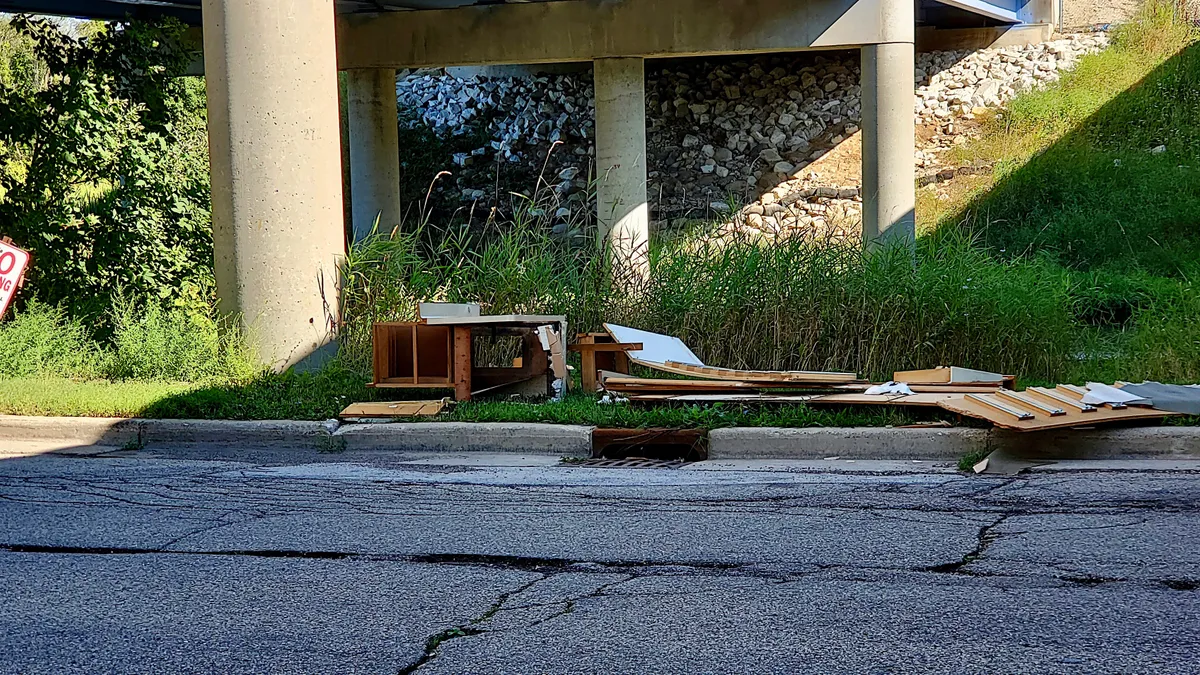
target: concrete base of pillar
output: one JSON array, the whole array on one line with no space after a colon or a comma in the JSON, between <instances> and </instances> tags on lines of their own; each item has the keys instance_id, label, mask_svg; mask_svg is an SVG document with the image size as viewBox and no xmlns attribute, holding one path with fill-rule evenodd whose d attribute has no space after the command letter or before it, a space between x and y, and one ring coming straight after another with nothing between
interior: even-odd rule
<instances>
[{"instance_id":1,"label":"concrete base of pillar","mask_svg":"<svg viewBox=\"0 0 1200 675\"><path fill-rule=\"evenodd\" d=\"M886 43L862 47L862 109L863 147L862 151L863 179L862 185L864 242L870 246L896 241L912 243L915 237L915 134L913 98L914 45L910 43Z\"/></svg>"},{"instance_id":2,"label":"concrete base of pillar","mask_svg":"<svg viewBox=\"0 0 1200 675\"><path fill-rule=\"evenodd\" d=\"M607 58L594 61L594 70L596 110L597 202L600 242L609 244L616 262L638 268L645 267L648 250L649 224L647 192L645 93L644 60L639 58Z\"/></svg>"},{"instance_id":3,"label":"concrete base of pillar","mask_svg":"<svg viewBox=\"0 0 1200 675\"><path fill-rule=\"evenodd\" d=\"M278 370L292 366L328 349L340 321L339 306L340 263L345 251L334 12L333 3L282 3L205 0L203 4L205 62L208 98L215 273L221 312L235 317L261 362Z\"/></svg>"}]
</instances>

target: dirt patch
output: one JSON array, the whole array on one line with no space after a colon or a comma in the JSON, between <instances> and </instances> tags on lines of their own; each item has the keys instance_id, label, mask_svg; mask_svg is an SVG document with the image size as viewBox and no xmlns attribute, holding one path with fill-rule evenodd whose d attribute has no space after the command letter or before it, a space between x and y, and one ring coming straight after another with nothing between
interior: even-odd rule
<instances>
[{"instance_id":1,"label":"dirt patch","mask_svg":"<svg viewBox=\"0 0 1200 675\"><path fill-rule=\"evenodd\" d=\"M1128 20L1136 11L1140 4L1139 0L1064 0L1063 9L1063 24L1066 29L1083 28L1106 24L1122 23Z\"/></svg>"},{"instance_id":2,"label":"dirt patch","mask_svg":"<svg viewBox=\"0 0 1200 675\"><path fill-rule=\"evenodd\" d=\"M815 183L823 185L842 186L855 186L861 183L862 131L853 134L810 163L803 171L816 175Z\"/></svg>"}]
</instances>

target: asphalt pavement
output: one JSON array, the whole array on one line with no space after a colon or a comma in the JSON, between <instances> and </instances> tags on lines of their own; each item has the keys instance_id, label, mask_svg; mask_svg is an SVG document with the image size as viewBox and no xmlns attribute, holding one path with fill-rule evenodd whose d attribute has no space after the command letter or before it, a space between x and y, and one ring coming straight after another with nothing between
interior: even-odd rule
<instances>
[{"instance_id":1,"label":"asphalt pavement","mask_svg":"<svg viewBox=\"0 0 1200 675\"><path fill-rule=\"evenodd\" d=\"M94 448L71 456L0 448L0 673L1194 673L1200 671L1200 463L1074 464L1016 476L969 476L929 462L722 462L675 469L603 469L574 466L550 457L239 451L235 448L142 451Z\"/></svg>"}]
</instances>

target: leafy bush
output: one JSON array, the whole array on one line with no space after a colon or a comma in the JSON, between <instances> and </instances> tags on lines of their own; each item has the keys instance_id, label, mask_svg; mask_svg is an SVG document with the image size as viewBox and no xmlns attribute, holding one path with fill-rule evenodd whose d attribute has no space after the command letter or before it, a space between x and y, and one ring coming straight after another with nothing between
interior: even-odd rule
<instances>
[{"instance_id":1,"label":"leafy bush","mask_svg":"<svg viewBox=\"0 0 1200 675\"><path fill-rule=\"evenodd\" d=\"M171 305L189 282L211 276L212 256L203 82L182 76L194 55L183 47L183 26L175 22L111 24L84 38L67 35L53 22L20 16L11 20L10 29L32 45L33 57L47 72L42 80L31 85L0 88L0 191L0 219L6 234L34 253L29 286L41 300L65 307L70 314L101 324L119 294Z\"/></svg>"},{"instance_id":2,"label":"leafy bush","mask_svg":"<svg viewBox=\"0 0 1200 675\"><path fill-rule=\"evenodd\" d=\"M221 331L215 321L205 315L161 308L155 303L140 309L130 300L120 300L112 318L115 329L109 342L96 342L83 322L70 318L63 309L35 301L0 325L0 378L40 376L94 379L201 382L212 381L239 382L253 377L258 371L248 353L233 331Z\"/></svg>"},{"instance_id":3,"label":"leafy bush","mask_svg":"<svg viewBox=\"0 0 1200 675\"><path fill-rule=\"evenodd\" d=\"M79 320L68 317L63 309L31 301L24 311L15 312L11 319L0 324L0 377L50 376L57 377L84 377L98 374L104 357L98 347L91 339L87 329Z\"/></svg>"}]
</instances>

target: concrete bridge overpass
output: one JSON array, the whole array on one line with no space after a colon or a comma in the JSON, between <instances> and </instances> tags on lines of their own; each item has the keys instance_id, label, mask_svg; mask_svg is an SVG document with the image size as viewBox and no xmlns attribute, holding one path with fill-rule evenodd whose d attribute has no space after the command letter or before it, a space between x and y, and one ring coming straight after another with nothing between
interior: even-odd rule
<instances>
[{"instance_id":1,"label":"concrete bridge overpass","mask_svg":"<svg viewBox=\"0 0 1200 675\"><path fill-rule=\"evenodd\" d=\"M596 93L597 203L602 232L620 250L638 249L647 239L644 60L665 57L856 48L862 53L863 233L872 240L914 238L913 94L914 38L918 21L957 27L1009 26L1053 21L1058 0L569 0L501 3L465 0L0 0L0 11L57 14L99 19L173 17L202 28L208 98L216 281L222 309L238 315L263 361L284 368L328 349L338 322L338 264L345 251L337 70L347 70L353 237L364 236L379 215L383 229L400 223L396 68L593 61Z\"/></svg>"}]
</instances>

